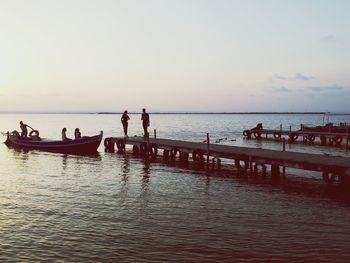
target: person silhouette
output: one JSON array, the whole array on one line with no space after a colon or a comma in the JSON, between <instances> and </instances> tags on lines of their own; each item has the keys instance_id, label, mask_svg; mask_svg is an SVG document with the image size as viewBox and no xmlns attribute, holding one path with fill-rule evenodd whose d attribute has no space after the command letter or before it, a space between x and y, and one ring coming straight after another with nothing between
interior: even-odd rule
<instances>
[{"instance_id":1,"label":"person silhouette","mask_svg":"<svg viewBox=\"0 0 350 263\"><path fill-rule=\"evenodd\" d=\"M145 108L142 109L141 121L142 119L142 124L144 132L144 137L148 137L149 133L148 135L148 130L147 130L150 125L150 121L149 114L147 113Z\"/></svg>"},{"instance_id":2,"label":"person silhouette","mask_svg":"<svg viewBox=\"0 0 350 263\"><path fill-rule=\"evenodd\" d=\"M78 127L77 129L76 127L74 135L75 137L75 139L80 139L81 137L81 133Z\"/></svg>"},{"instance_id":3,"label":"person silhouette","mask_svg":"<svg viewBox=\"0 0 350 263\"><path fill-rule=\"evenodd\" d=\"M31 128L32 130L34 129L30 126L24 123L22 122L24 121L21 121L19 122L22 133L21 131L21 137L25 138L26 137L27 137L28 132L27 127Z\"/></svg>"},{"instance_id":4,"label":"person silhouette","mask_svg":"<svg viewBox=\"0 0 350 263\"><path fill-rule=\"evenodd\" d=\"M127 132L128 134L128 120L130 119L128 115L128 111L126 110L125 110L121 118L122 126L123 124L124 136L127 137L128 137Z\"/></svg>"},{"instance_id":5,"label":"person silhouette","mask_svg":"<svg viewBox=\"0 0 350 263\"><path fill-rule=\"evenodd\" d=\"M68 141L72 139L68 138L66 134L67 130L68 129L64 128L62 130L62 141Z\"/></svg>"}]
</instances>

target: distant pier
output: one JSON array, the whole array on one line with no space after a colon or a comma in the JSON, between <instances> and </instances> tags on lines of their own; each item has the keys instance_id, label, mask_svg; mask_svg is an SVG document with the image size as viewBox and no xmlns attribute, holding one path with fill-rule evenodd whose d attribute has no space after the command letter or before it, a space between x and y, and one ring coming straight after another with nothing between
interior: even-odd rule
<instances>
[{"instance_id":1,"label":"distant pier","mask_svg":"<svg viewBox=\"0 0 350 263\"><path fill-rule=\"evenodd\" d=\"M265 129L252 129L250 130L244 130L243 135L246 139L266 139L271 138L277 141L282 141L283 137L287 137L287 142L294 143L298 140L302 139L301 140L306 143L313 144L317 139L321 145L328 146L340 146L345 143L347 149L349 147L350 133L321 132L313 131L301 131L285 130L279 129L281 130Z\"/></svg>"},{"instance_id":2,"label":"distant pier","mask_svg":"<svg viewBox=\"0 0 350 263\"><path fill-rule=\"evenodd\" d=\"M239 170L249 171L253 173L260 171L265 176L267 168L270 168L272 178L273 177L285 176L285 167L321 172L324 181L329 185L340 184L349 184L350 180L350 158L317 154L303 153L287 151L280 151L267 149L253 148L223 145L213 144L209 143L209 136L207 136L207 142L205 143L176 140L152 138L147 138L135 136L133 137L109 137L104 140L105 151L112 152L116 150L120 153L125 153L127 144L132 146L133 153L142 156L155 157L161 154L158 150L162 150L163 158L178 159L183 162L188 162L190 158L195 162L205 162L220 169L221 163L221 158L234 160L234 166Z\"/></svg>"}]
</instances>

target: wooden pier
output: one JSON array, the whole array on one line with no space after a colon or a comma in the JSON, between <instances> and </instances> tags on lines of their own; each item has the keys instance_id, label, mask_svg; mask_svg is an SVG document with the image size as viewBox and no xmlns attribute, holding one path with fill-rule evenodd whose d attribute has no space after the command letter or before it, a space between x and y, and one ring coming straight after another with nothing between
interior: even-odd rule
<instances>
[{"instance_id":1,"label":"wooden pier","mask_svg":"<svg viewBox=\"0 0 350 263\"><path fill-rule=\"evenodd\" d=\"M187 162L191 156L194 162L209 162L211 156L213 161L220 169L221 158L234 160L235 167L240 170L249 170L253 172L261 171L266 174L266 166L269 165L272 177L279 177L281 173L281 167L283 175L286 167L322 172L324 181L328 184L348 184L350 181L350 158L326 155L264 149L222 145L214 144L209 143L209 137L207 143L193 142L176 140L152 138L136 137L119 138L113 137L105 138L104 145L107 152L114 152L116 146L118 153L125 153L126 149L126 145L132 145L133 153L143 156L147 156L156 157L158 154L158 150L162 150L163 158L178 158L182 161Z\"/></svg>"},{"instance_id":2,"label":"wooden pier","mask_svg":"<svg viewBox=\"0 0 350 263\"><path fill-rule=\"evenodd\" d=\"M321 145L339 146L344 142L348 149L350 137L350 134L346 133L340 133L308 131L279 130L265 129L252 129L250 130L246 130L242 133L246 139L256 138L254 139L264 139L262 138L268 139L268 135L277 141L282 141L283 136L288 138L288 143L295 143L298 139L302 138L303 142L313 144L317 137Z\"/></svg>"}]
</instances>

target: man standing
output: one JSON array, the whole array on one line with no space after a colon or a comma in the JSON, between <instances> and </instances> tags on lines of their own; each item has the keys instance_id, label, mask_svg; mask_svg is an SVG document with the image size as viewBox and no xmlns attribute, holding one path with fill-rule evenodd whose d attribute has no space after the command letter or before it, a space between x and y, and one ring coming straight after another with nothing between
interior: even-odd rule
<instances>
[{"instance_id":1,"label":"man standing","mask_svg":"<svg viewBox=\"0 0 350 263\"><path fill-rule=\"evenodd\" d=\"M147 138L149 134L148 133L147 128L148 130L148 126L150 126L150 122L149 115L150 114L146 113L146 109L144 108L143 107L142 112L141 118L144 131L144 137Z\"/></svg>"}]
</instances>

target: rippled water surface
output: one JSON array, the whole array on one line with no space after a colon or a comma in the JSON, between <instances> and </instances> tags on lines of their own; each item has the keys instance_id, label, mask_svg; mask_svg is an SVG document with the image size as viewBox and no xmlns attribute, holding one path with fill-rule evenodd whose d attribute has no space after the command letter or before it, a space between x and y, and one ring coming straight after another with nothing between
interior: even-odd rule
<instances>
[{"instance_id":1,"label":"rippled water surface","mask_svg":"<svg viewBox=\"0 0 350 263\"><path fill-rule=\"evenodd\" d=\"M295 170L287 170L287 180L272 183L269 177L252 178L238 174L235 170L214 171L177 163L166 163L160 159L149 162L131 154L104 153L102 145L97 156L78 156L36 151L18 151L1 144L0 149L0 261L26 262L53 261L82 262L230 262L239 261L348 262L350 258L350 200L347 189L335 189L326 187L318 174ZM323 124L323 115L164 115L151 115L151 130L157 129L157 137L198 141L203 141L208 131L212 141L220 140L221 144L267 148L281 150L281 144L271 141L242 140L242 131L262 121L266 128L291 127L298 130L300 124ZM42 137L59 138L62 127L67 127L69 134L73 134L74 128L79 127L84 135L94 135L103 129L105 136L122 136L120 115L72 114L61 115L27 114L1 114L0 119L0 131L18 129L18 122L22 120L40 131ZM349 156L344 148L297 144L287 146L287 150ZM130 115L129 136L141 135L140 115ZM332 116L331 122L350 122L350 116Z\"/></svg>"}]
</instances>

